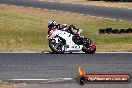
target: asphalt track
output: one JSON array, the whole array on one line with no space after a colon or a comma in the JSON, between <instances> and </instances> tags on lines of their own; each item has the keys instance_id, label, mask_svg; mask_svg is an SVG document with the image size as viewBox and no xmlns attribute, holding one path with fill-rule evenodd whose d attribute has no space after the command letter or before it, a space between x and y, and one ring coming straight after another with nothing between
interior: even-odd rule
<instances>
[{"instance_id":1,"label":"asphalt track","mask_svg":"<svg viewBox=\"0 0 132 88\"><path fill-rule=\"evenodd\" d=\"M72 78L76 77L76 72L79 65L80 67L80 65L86 69L87 73L90 74L128 74L132 75L132 55L131 53L127 53L115 54L117 53L109 54L95 54L91 55L87 54L46 54L42 53L22 54L23 53L15 54L8 53L2 54L1 52L0 57L0 78L1 80L12 79L37 79L56 78ZM40 83L33 84L25 88L71 88L79 88L80 86L74 82L69 83L45 84L38 84ZM93 88L132 88L132 83L128 84L90 84L83 86L84 88L88 87Z\"/></svg>"},{"instance_id":2,"label":"asphalt track","mask_svg":"<svg viewBox=\"0 0 132 88\"><path fill-rule=\"evenodd\" d=\"M42 2L37 0L0 0L0 3L5 4L15 5L22 6L32 7L45 9L54 10L64 11L76 13L86 14L94 16L108 18L120 20L125 20L132 21L132 9L119 8L105 7L106 8L102 7L89 5L85 6L83 5L71 4L52 2L45 2L47 1Z\"/></svg>"}]
</instances>

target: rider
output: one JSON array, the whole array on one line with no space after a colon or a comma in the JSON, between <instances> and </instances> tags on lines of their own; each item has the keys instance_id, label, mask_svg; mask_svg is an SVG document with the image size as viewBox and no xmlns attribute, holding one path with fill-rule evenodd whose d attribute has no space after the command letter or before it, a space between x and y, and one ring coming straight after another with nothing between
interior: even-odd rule
<instances>
[{"instance_id":1,"label":"rider","mask_svg":"<svg viewBox=\"0 0 132 88\"><path fill-rule=\"evenodd\" d=\"M79 33L79 29L78 29L74 26L73 25L61 24L57 24L56 21L52 20L51 19L48 23L48 30L49 28L48 33L50 32L52 28L57 28L59 30L63 30L68 32L74 35L81 35Z\"/></svg>"}]
</instances>

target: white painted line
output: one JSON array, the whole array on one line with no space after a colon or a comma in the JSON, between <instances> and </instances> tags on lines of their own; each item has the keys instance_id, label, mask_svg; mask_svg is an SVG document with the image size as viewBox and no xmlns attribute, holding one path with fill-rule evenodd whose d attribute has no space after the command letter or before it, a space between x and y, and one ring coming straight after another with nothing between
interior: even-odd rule
<instances>
[{"instance_id":1,"label":"white painted line","mask_svg":"<svg viewBox=\"0 0 132 88\"><path fill-rule=\"evenodd\" d=\"M103 53L101 54L106 53L111 53L109 54L115 53L119 54L124 53L128 53L132 54L132 52L95 52L98 53Z\"/></svg>"},{"instance_id":2,"label":"white painted line","mask_svg":"<svg viewBox=\"0 0 132 88\"><path fill-rule=\"evenodd\" d=\"M8 5L6 4L1 4L4 5Z\"/></svg>"},{"instance_id":3,"label":"white painted line","mask_svg":"<svg viewBox=\"0 0 132 88\"><path fill-rule=\"evenodd\" d=\"M66 3L64 2L58 2L61 3Z\"/></svg>"},{"instance_id":4,"label":"white painted line","mask_svg":"<svg viewBox=\"0 0 132 88\"><path fill-rule=\"evenodd\" d=\"M79 13L74 13L72 14L77 15Z\"/></svg>"},{"instance_id":5,"label":"white painted line","mask_svg":"<svg viewBox=\"0 0 132 88\"><path fill-rule=\"evenodd\" d=\"M122 21L124 20L120 20L118 21Z\"/></svg>"},{"instance_id":6,"label":"white painted line","mask_svg":"<svg viewBox=\"0 0 132 88\"><path fill-rule=\"evenodd\" d=\"M41 52L45 54L51 53L49 52Z\"/></svg>"},{"instance_id":7,"label":"white painted line","mask_svg":"<svg viewBox=\"0 0 132 88\"><path fill-rule=\"evenodd\" d=\"M79 3L73 3L71 4L75 4L75 5Z\"/></svg>"},{"instance_id":8,"label":"white painted line","mask_svg":"<svg viewBox=\"0 0 132 88\"><path fill-rule=\"evenodd\" d=\"M28 7L32 9L35 7Z\"/></svg>"},{"instance_id":9,"label":"white painted line","mask_svg":"<svg viewBox=\"0 0 132 88\"><path fill-rule=\"evenodd\" d=\"M111 19L109 18L103 18L109 20Z\"/></svg>"},{"instance_id":10,"label":"white painted line","mask_svg":"<svg viewBox=\"0 0 132 88\"><path fill-rule=\"evenodd\" d=\"M48 9L43 9L46 10L50 10Z\"/></svg>"},{"instance_id":11,"label":"white painted line","mask_svg":"<svg viewBox=\"0 0 132 88\"><path fill-rule=\"evenodd\" d=\"M17 53L15 54L20 53L42 53L47 54L51 52L43 52L31 51L14 51L12 52L0 52L1 53ZM132 52L95 52L98 54L99 53L103 53L101 54L106 53L120 53L118 54L123 53L132 53ZM74 53L80 53L80 54L85 52L80 51L82 52L71 52ZM64 53L68 53L70 52L66 52Z\"/></svg>"},{"instance_id":12,"label":"white painted line","mask_svg":"<svg viewBox=\"0 0 132 88\"><path fill-rule=\"evenodd\" d=\"M56 12L58 10L52 10L50 11L55 11Z\"/></svg>"},{"instance_id":13,"label":"white painted line","mask_svg":"<svg viewBox=\"0 0 132 88\"><path fill-rule=\"evenodd\" d=\"M63 11L58 11L61 12L65 12Z\"/></svg>"},{"instance_id":14,"label":"white painted line","mask_svg":"<svg viewBox=\"0 0 132 88\"><path fill-rule=\"evenodd\" d=\"M41 53L43 52L31 51L6 51L8 52L4 51L6 52L0 52L1 53Z\"/></svg>"},{"instance_id":15,"label":"white painted line","mask_svg":"<svg viewBox=\"0 0 132 88\"><path fill-rule=\"evenodd\" d=\"M47 1L50 2L56 2L54 1Z\"/></svg>"},{"instance_id":16,"label":"white painted line","mask_svg":"<svg viewBox=\"0 0 132 88\"><path fill-rule=\"evenodd\" d=\"M57 80L55 81L60 80L65 80L63 81L69 80L73 80L75 78L53 78L49 79L9 79L6 81L46 81Z\"/></svg>"},{"instance_id":17,"label":"white painted line","mask_svg":"<svg viewBox=\"0 0 132 88\"><path fill-rule=\"evenodd\" d=\"M86 14L80 14L78 15L84 16Z\"/></svg>"},{"instance_id":18,"label":"white painted line","mask_svg":"<svg viewBox=\"0 0 132 88\"><path fill-rule=\"evenodd\" d=\"M41 10L41 8L36 8L39 10Z\"/></svg>"},{"instance_id":19,"label":"white painted line","mask_svg":"<svg viewBox=\"0 0 132 88\"><path fill-rule=\"evenodd\" d=\"M95 17L97 16L93 16L91 17Z\"/></svg>"},{"instance_id":20,"label":"white painted line","mask_svg":"<svg viewBox=\"0 0 132 88\"><path fill-rule=\"evenodd\" d=\"M102 19L104 17L96 17Z\"/></svg>"},{"instance_id":21,"label":"white painted line","mask_svg":"<svg viewBox=\"0 0 132 88\"><path fill-rule=\"evenodd\" d=\"M131 11L132 8L128 8L122 7L117 7L115 8L126 9L130 9Z\"/></svg>"},{"instance_id":22,"label":"white painted line","mask_svg":"<svg viewBox=\"0 0 132 88\"><path fill-rule=\"evenodd\" d=\"M67 13L71 13L69 12L64 12Z\"/></svg>"},{"instance_id":23,"label":"white painted line","mask_svg":"<svg viewBox=\"0 0 132 88\"><path fill-rule=\"evenodd\" d=\"M46 81L50 79L9 79L7 80L14 81Z\"/></svg>"}]
</instances>

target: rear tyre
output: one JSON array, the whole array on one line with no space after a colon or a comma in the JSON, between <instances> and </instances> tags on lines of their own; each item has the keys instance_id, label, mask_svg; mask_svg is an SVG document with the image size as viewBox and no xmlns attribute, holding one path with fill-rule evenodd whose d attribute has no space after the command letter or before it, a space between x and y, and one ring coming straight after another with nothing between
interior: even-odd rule
<instances>
[{"instance_id":1,"label":"rear tyre","mask_svg":"<svg viewBox=\"0 0 132 88\"><path fill-rule=\"evenodd\" d=\"M86 45L83 46L82 51L86 53L87 54L94 54L96 50L96 46L92 43L92 46Z\"/></svg>"},{"instance_id":2,"label":"rear tyre","mask_svg":"<svg viewBox=\"0 0 132 88\"><path fill-rule=\"evenodd\" d=\"M63 44L61 42L57 43L56 42L54 39L50 39L52 40L49 40L49 45L50 49L54 52L53 53L61 54L64 53L63 46Z\"/></svg>"}]
</instances>

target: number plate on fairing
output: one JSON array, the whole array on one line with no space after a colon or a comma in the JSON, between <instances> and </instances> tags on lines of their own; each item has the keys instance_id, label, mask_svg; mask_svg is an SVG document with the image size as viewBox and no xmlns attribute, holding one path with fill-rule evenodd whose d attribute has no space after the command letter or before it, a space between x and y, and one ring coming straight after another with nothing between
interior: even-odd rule
<instances>
[{"instance_id":1,"label":"number plate on fairing","mask_svg":"<svg viewBox=\"0 0 132 88\"><path fill-rule=\"evenodd\" d=\"M83 46L81 45L67 45L69 46L65 46L65 51L80 51L81 50Z\"/></svg>"}]
</instances>

